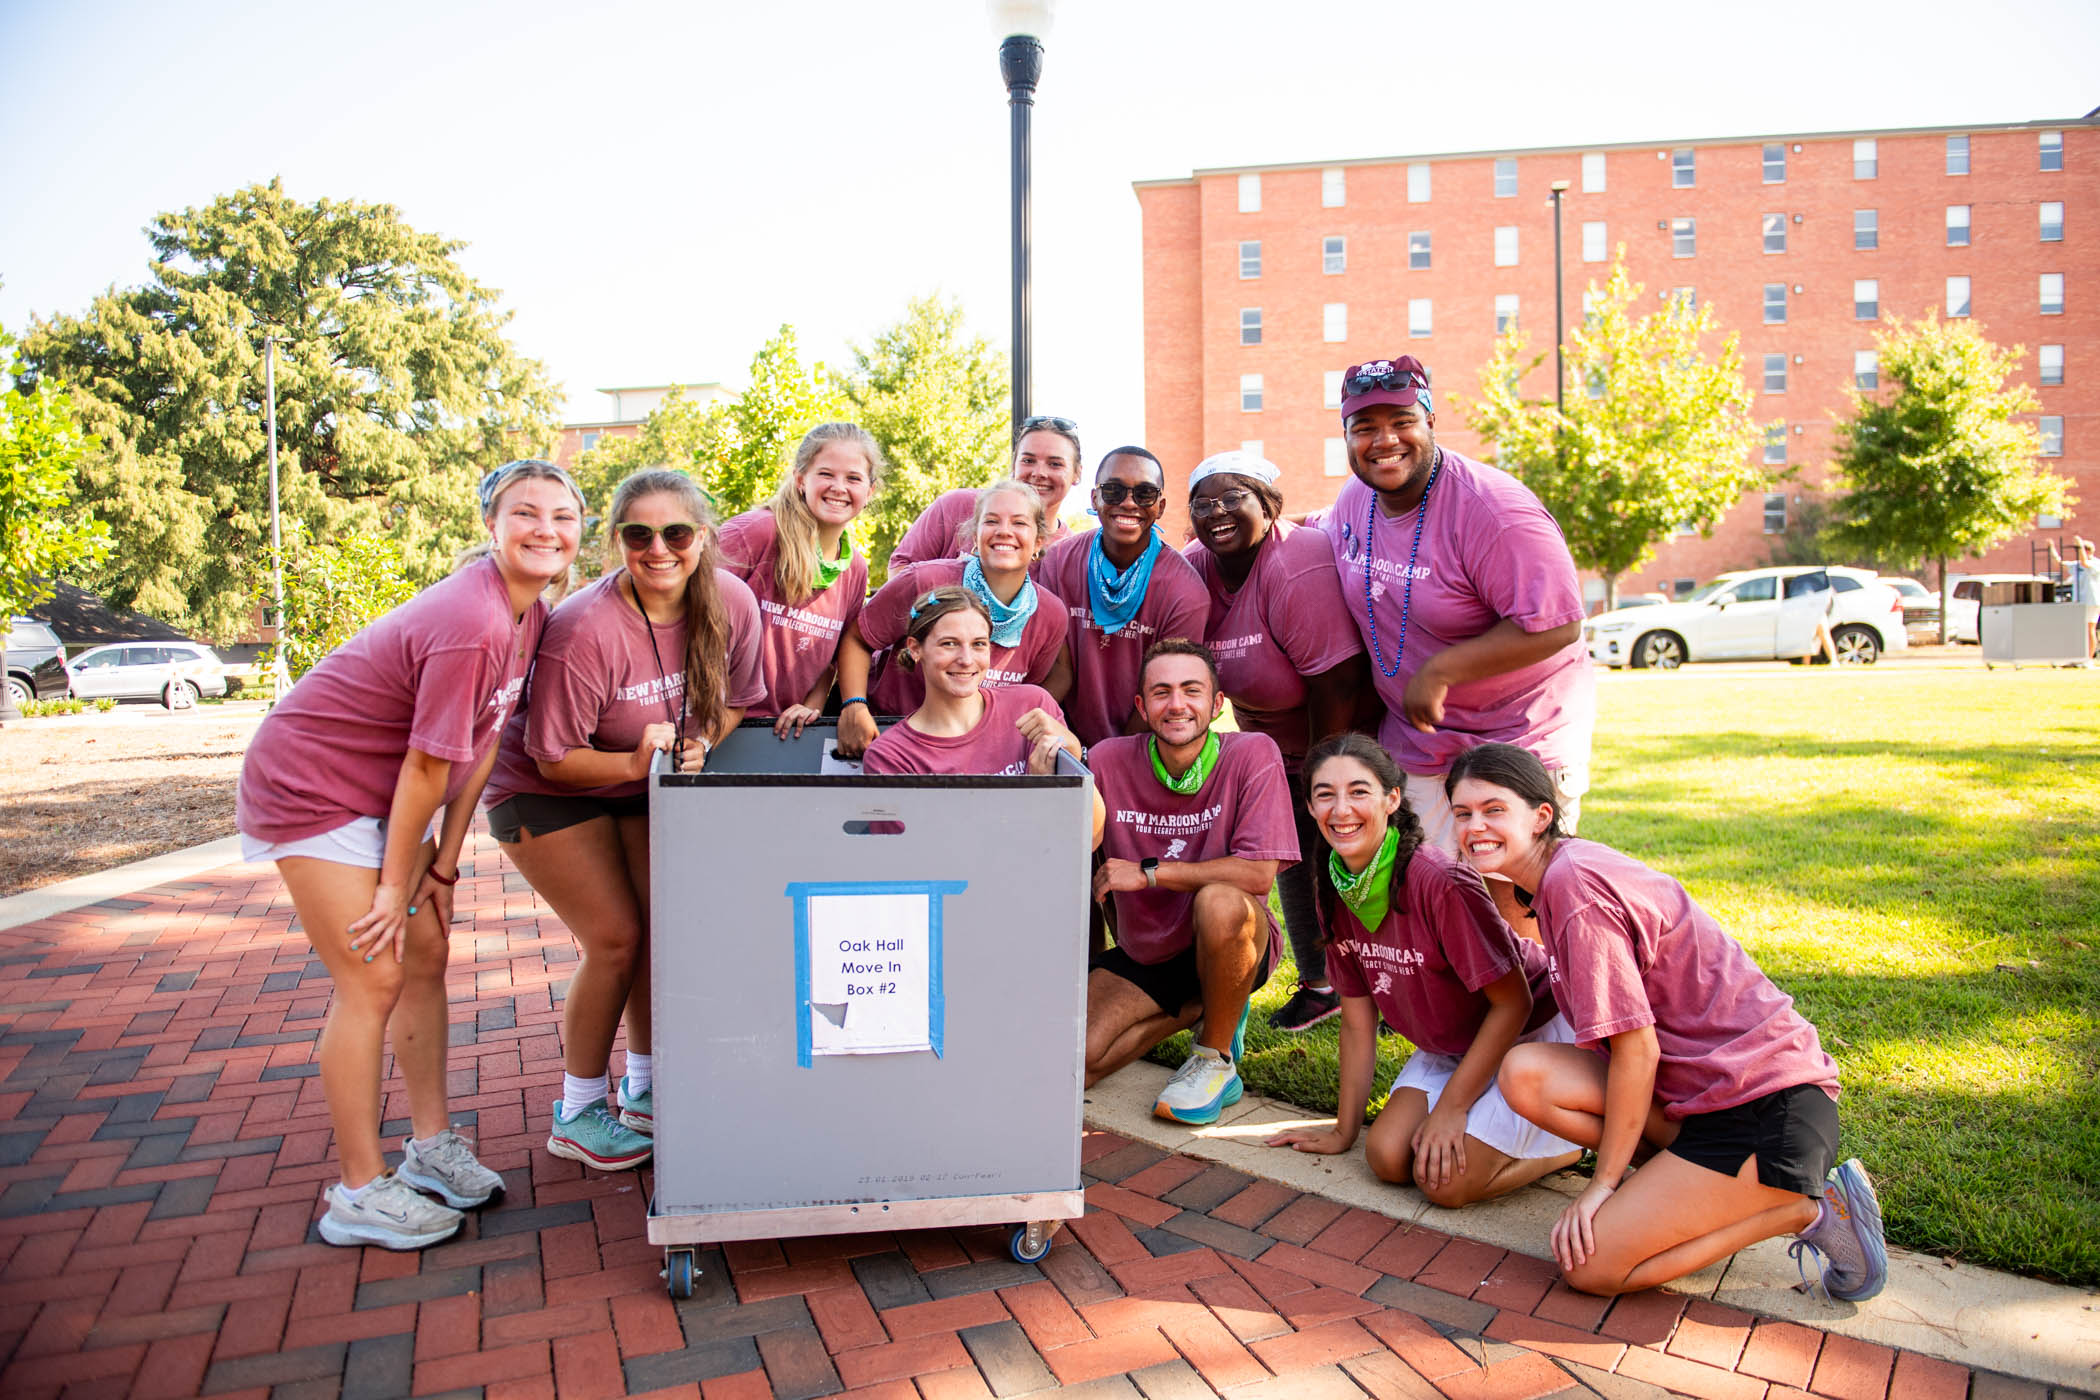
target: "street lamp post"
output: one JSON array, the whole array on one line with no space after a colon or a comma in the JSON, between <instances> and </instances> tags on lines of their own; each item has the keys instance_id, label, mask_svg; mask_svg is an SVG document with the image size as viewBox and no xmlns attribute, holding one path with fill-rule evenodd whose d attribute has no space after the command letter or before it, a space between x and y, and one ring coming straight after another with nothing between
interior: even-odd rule
<instances>
[{"instance_id":1,"label":"street lamp post","mask_svg":"<svg viewBox=\"0 0 2100 1400\"><path fill-rule=\"evenodd\" d=\"M1564 307L1562 211L1563 197L1570 187L1568 180L1553 181L1550 187L1553 212L1554 240L1556 404L1557 412L1564 417L1565 409L1565 374L1563 358L1564 331Z\"/></svg>"},{"instance_id":2,"label":"street lamp post","mask_svg":"<svg viewBox=\"0 0 2100 1400\"><path fill-rule=\"evenodd\" d=\"M1034 93L1041 74L1043 47L1040 36L1048 31L1050 17L1048 0L991 0L990 9L995 30L1003 36L999 51L1000 69L1009 94L1010 132L1012 296L1012 342L1011 369L1013 422L1016 435L1030 412L1032 364L1031 360L1030 253L1031 123Z\"/></svg>"},{"instance_id":3,"label":"street lamp post","mask_svg":"<svg viewBox=\"0 0 2100 1400\"><path fill-rule=\"evenodd\" d=\"M275 335L265 335L266 398L273 588L276 640L272 648L273 664L273 698L281 698L288 687L288 672L283 653L284 629L284 596L279 498L279 482L274 359Z\"/></svg>"}]
</instances>

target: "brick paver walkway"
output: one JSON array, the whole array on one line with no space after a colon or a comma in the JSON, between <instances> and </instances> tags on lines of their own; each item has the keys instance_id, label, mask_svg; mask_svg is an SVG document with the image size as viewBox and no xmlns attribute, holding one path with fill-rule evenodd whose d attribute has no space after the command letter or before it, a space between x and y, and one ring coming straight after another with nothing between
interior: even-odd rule
<instances>
[{"instance_id":1,"label":"brick paver walkway","mask_svg":"<svg viewBox=\"0 0 2100 1400\"><path fill-rule=\"evenodd\" d=\"M644 1232L646 1174L593 1175L543 1149L560 1077L557 1000L575 957L569 938L482 836L463 880L451 980L454 1114L509 1186L501 1205L472 1215L460 1239L418 1255L330 1248L313 1231L320 1185L335 1175L328 1121L311 1057L329 989L272 871L236 866L0 934L0 1395L15 1398L184 1395L588 1397L647 1393L719 1400L847 1394L894 1400L1021 1394L1061 1386L1069 1396L1403 1397L1407 1400L1526 1400L1564 1393L1632 1400L1669 1391L1711 1400L2046 1400L2046 1388L1657 1292L1606 1302L1567 1292L1542 1261L1439 1234L1099 1132L1085 1139L1089 1208L1039 1266L1013 1263L998 1229L767 1240L705 1251L697 1296L674 1305Z\"/></svg>"}]
</instances>

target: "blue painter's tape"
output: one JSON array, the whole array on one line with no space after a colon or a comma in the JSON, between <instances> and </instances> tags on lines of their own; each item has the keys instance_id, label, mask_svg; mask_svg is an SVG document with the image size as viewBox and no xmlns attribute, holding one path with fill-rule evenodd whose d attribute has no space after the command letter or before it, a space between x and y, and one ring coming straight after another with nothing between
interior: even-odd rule
<instances>
[{"instance_id":1,"label":"blue painter's tape","mask_svg":"<svg viewBox=\"0 0 2100 1400\"><path fill-rule=\"evenodd\" d=\"M798 1067L812 1068L813 1052L809 899L820 896L923 895L928 898L928 989L929 1041L936 1058L944 1056L945 988L943 965L943 897L966 891L968 881L923 881L790 882L783 893L793 901L795 949L797 1057Z\"/></svg>"}]
</instances>

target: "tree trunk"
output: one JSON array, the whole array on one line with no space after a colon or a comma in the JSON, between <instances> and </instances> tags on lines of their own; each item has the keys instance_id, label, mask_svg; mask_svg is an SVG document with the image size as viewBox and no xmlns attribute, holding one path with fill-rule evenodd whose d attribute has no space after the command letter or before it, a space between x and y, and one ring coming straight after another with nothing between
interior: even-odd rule
<instances>
[{"instance_id":1,"label":"tree trunk","mask_svg":"<svg viewBox=\"0 0 2100 1400\"><path fill-rule=\"evenodd\" d=\"M5 632L0 630L0 723L24 718L14 705L10 691L5 684L6 669L5 664Z\"/></svg>"},{"instance_id":2,"label":"tree trunk","mask_svg":"<svg viewBox=\"0 0 2100 1400\"><path fill-rule=\"evenodd\" d=\"M1951 639L1950 621L1951 601L1951 585L1948 569L1948 561L1943 557L1937 560L1939 577L1940 609L1938 632L1939 644L1948 645Z\"/></svg>"},{"instance_id":3,"label":"tree trunk","mask_svg":"<svg viewBox=\"0 0 2100 1400\"><path fill-rule=\"evenodd\" d=\"M1617 608L1617 574L1608 574L1604 576L1605 592L1604 600L1605 604L1605 611L1609 612Z\"/></svg>"}]
</instances>

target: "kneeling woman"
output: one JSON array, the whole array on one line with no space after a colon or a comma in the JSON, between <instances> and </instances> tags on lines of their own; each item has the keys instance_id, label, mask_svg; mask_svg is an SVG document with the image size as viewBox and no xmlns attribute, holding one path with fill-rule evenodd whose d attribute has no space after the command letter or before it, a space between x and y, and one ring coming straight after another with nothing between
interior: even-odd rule
<instances>
[{"instance_id":1,"label":"kneeling woman","mask_svg":"<svg viewBox=\"0 0 2100 1400\"><path fill-rule=\"evenodd\" d=\"M987 689L983 683L992 657L991 620L984 602L965 586L953 585L931 590L916 603L904 639L892 659L924 677L925 699L919 708L868 745L862 767L868 774L1052 774L1060 747L1078 758L1079 742L1065 729L1058 703L1044 690L1026 683Z\"/></svg>"},{"instance_id":2,"label":"kneeling woman","mask_svg":"<svg viewBox=\"0 0 2100 1400\"><path fill-rule=\"evenodd\" d=\"M649 935L650 882L646 777L652 754L675 748L682 769L702 769L710 750L763 695L762 627L752 591L718 564L703 494L682 472L656 468L631 475L616 489L607 511L610 572L563 603L549 621L524 704L506 729L488 796L490 828L507 856L574 934L582 953L563 1008L564 1095L554 1110L549 1151L601 1170L635 1167L652 1155L653 1079ZM624 1012L629 1047L616 1110L607 1103L610 1051Z\"/></svg>"},{"instance_id":3,"label":"kneeling woman","mask_svg":"<svg viewBox=\"0 0 2100 1400\"><path fill-rule=\"evenodd\" d=\"M1519 1046L1505 1060L1500 1079L1508 1101L1535 1124L1597 1150L1595 1176L1552 1228L1552 1248L1570 1287L1607 1296L1667 1283L1765 1238L1797 1233L1791 1252L1805 1272L1808 1257L1820 1260L1822 1286L1833 1299L1875 1297L1885 1282L1886 1258L1878 1200L1857 1158L1833 1168L1839 1135L1837 1070L1809 1022L1677 881L1601 844L1563 835L1553 782L1536 757L1509 744L1488 744L1461 753L1445 780L1462 852L1475 869L1511 880L1531 906L1551 962L1553 992L1574 1033L1574 1044ZM1628 1177L1643 1142L1655 1155Z\"/></svg>"},{"instance_id":4,"label":"kneeling woman","mask_svg":"<svg viewBox=\"0 0 2100 1400\"><path fill-rule=\"evenodd\" d=\"M1501 918L1480 876L1427 842L1404 798L1405 777L1384 749L1364 735L1344 731L1315 745L1304 762L1311 815L1330 851L1313 884L1330 974L1342 1003L1338 1124L1330 1133L1294 1129L1269 1140L1310 1152L1339 1153L1352 1146L1372 1092L1379 1017L1417 1045L1368 1135L1365 1158L1381 1180L1416 1186L1435 1204L1452 1208L1505 1193L1578 1160L1576 1144L1542 1130L1515 1113L1496 1086L1497 1071L1515 1044L1571 1039L1546 987L1546 959L1536 944L1517 938Z\"/></svg>"}]
</instances>

